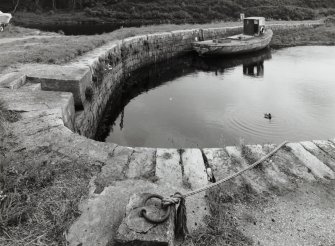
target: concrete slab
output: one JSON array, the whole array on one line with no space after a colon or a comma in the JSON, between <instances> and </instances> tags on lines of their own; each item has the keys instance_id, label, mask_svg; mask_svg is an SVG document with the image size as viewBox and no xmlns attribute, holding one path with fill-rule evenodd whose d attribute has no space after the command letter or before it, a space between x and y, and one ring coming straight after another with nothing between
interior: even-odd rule
<instances>
[{"instance_id":1,"label":"concrete slab","mask_svg":"<svg viewBox=\"0 0 335 246\"><path fill-rule=\"evenodd\" d=\"M69 92L73 93L75 105L81 107L85 99L85 91L86 87L90 84L92 77L91 70L87 67L69 66L47 65L41 65L35 67L29 71L27 71L27 82L34 83L41 83L41 89L45 91L58 91Z\"/></svg>"},{"instance_id":2,"label":"concrete slab","mask_svg":"<svg viewBox=\"0 0 335 246\"><path fill-rule=\"evenodd\" d=\"M298 143L290 143L286 145L292 149L292 153L296 155L301 162L308 168L309 168L315 177L322 179L335 179L335 175L333 171L316 157L309 152L305 149L304 149L302 145Z\"/></svg>"},{"instance_id":3,"label":"concrete slab","mask_svg":"<svg viewBox=\"0 0 335 246\"><path fill-rule=\"evenodd\" d=\"M334 171L335 171L335 160L323 150L320 148L315 144L312 142L307 141L299 143L308 151L315 156L321 161L329 167Z\"/></svg>"},{"instance_id":4,"label":"concrete slab","mask_svg":"<svg viewBox=\"0 0 335 246\"><path fill-rule=\"evenodd\" d=\"M153 178L155 175L155 163L156 149L150 148L134 148L134 151L131 156L129 162L128 168L126 171L126 177L129 178Z\"/></svg>"}]
</instances>

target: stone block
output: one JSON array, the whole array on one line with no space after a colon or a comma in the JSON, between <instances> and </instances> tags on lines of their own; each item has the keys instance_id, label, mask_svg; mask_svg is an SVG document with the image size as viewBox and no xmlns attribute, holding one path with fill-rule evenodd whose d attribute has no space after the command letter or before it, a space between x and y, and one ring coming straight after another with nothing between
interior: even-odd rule
<instances>
[{"instance_id":1,"label":"stone block","mask_svg":"<svg viewBox=\"0 0 335 246\"><path fill-rule=\"evenodd\" d=\"M41 66L27 73L27 82L34 83L41 83L41 89L45 91L56 91L71 92L74 97L75 106L82 107L85 100L85 89L91 82L92 75L90 70L88 67L68 66L45 65L41 65Z\"/></svg>"},{"instance_id":2,"label":"stone block","mask_svg":"<svg viewBox=\"0 0 335 246\"><path fill-rule=\"evenodd\" d=\"M73 97L71 93L59 92L33 91L24 91L16 90L0 89L0 98L4 100L9 110L21 112L27 112L44 110L53 109L61 109L63 121L65 126L72 130L74 129L74 122L75 112L73 100Z\"/></svg>"},{"instance_id":3,"label":"stone block","mask_svg":"<svg viewBox=\"0 0 335 246\"><path fill-rule=\"evenodd\" d=\"M130 246L174 246L174 218L175 216L174 209L171 209L171 213L169 218L164 222L160 224L154 224L149 222L139 214L144 205L145 200L147 199L150 194L146 193L140 194L135 194L131 196L128 204L126 208L126 214L117 232L116 239L116 245L121 246L125 245ZM151 199L145 206L148 216L158 218L165 215L166 210L162 209L159 201L155 199Z\"/></svg>"}]
</instances>

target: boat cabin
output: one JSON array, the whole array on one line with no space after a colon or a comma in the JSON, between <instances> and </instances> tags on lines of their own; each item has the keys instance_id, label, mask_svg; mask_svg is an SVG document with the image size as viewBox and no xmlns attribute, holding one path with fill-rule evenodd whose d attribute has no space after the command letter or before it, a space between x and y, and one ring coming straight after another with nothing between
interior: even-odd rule
<instances>
[{"instance_id":1,"label":"boat cabin","mask_svg":"<svg viewBox=\"0 0 335 246\"><path fill-rule=\"evenodd\" d=\"M264 33L265 29L265 18L263 17L247 17L249 18L244 18L244 27L243 34L246 35L254 36L258 36Z\"/></svg>"}]
</instances>

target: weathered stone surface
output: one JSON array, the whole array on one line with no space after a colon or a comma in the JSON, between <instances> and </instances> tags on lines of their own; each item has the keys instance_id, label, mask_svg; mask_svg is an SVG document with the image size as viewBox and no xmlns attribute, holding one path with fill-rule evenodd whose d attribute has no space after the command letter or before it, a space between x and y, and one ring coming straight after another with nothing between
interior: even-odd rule
<instances>
[{"instance_id":1,"label":"weathered stone surface","mask_svg":"<svg viewBox=\"0 0 335 246\"><path fill-rule=\"evenodd\" d=\"M159 180L158 179L159 183L166 184L170 184L171 186L178 187L182 187L182 169L180 163L180 155L177 149L157 149L156 156L156 176Z\"/></svg>"},{"instance_id":2,"label":"weathered stone surface","mask_svg":"<svg viewBox=\"0 0 335 246\"><path fill-rule=\"evenodd\" d=\"M64 125L71 129L74 129L73 123L74 123L75 110L74 108L73 97L71 93L61 92L44 92L40 91L36 92L32 91L24 91L16 90L0 89L0 99L4 100L9 110L21 112L39 111L43 110L54 109L58 109L58 108L62 110L62 116L64 123Z\"/></svg>"},{"instance_id":3,"label":"weathered stone surface","mask_svg":"<svg viewBox=\"0 0 335 246\"><path fill-rule=\"evenodd\" d=\"M271 189L275 188L279 190L283 188L291 188L288 177L284 173L280 171L276 163L272 161L272 157L271 157L259 165L255 169L259 175L263 176L270 185ZM254 157L254 158L258 160L262 158L268 154L262 149L264 148L260 145L247 145L246 147Z\"/></svg>"},{"instance_id":4,"label":"weathered stone surface","mask_svg":"<svg viewBox=\"0 0 335 246\"><path fill-rule=\"evenodd\" d=\"M292 149L292 153L296 155L301 162L308 168L310 169L314 176L315 176L321 179L335 179L335 175L333 171L313 155L304 149L303 146L298 143L290 143L286 145L288 146Z\"/></svg>"},{"instance_id":5,"label":"weathered stone surface","mask_svg":"<svg viewBox=\"0 0 335 246\"><path fill-rule=\"evenodd\" d=\"M128 168L128 170L126 170L126 177L129 178L149 178L154 176L155 174L155 161L156 149L150 148L135 148L133 153L130 158Z\"/></svg>"},{"instance_id":6,"label":"weathered stone surface","mask_svg":"<svg viewBox=\"0 0 335 246\"><path fill-rule=\"evenodd\" d=\"M41 83L41 89L45 91L58 91L69 92L73 93L75 104L77 106L82 106L85 99L85 91L86 87L90 84L92 76L91 72L87 67L69 66L46 65L42 65L35 68L28 72L27 73L27 82L36 83Z\"/></svg>"},{"instance_id":7,"label":"weathered stone surface","mask_svg":"<svg viewBox=\"0 0 335 246\"><path fill-rule=\"evenodd\" d=\"M94 194L81 204L80 209L83 213L81 215L71 227L67 235L67 240L71 246L76 246L80 245L84 246L109 245L115 245L114 239L118 228L126 212L126 207L131 196L136 193L144 193L159 194L163 196L171 193L171 188L163 185L158 186L148 181L129 179L130 180L117 181L111 186L105 188L101 194Z\"/></svg>"},{"instance_id":8,"label":"weathered stone surface","mask_svg":"<svg viewBox=\"0 0 335 246\"><path fill-rule=\"evenodd\" d=\"M309 170L290 150L290 148L284 147L282 148L276 152L277 153L271 157L272 161L278 166L279 170L287 175L292 181L297 180L297 178L304 179L302 180L314 181L316 180L312 173ZM263 150L267 153L268 153L275 149L277 145L268 144L263 146Z\"/></svg>"},{"instance_id":9,"label":"weathered stone surface","mask_svg":"<svg viewBox=\"0 0 335 246\"><path fill-rule=\"evenodd\" d=\"M153 224L149 222L139 215L140 211L144 205L144 202L150 194L146 193L141 194L135 194L131 196L128 204L126 210L126 215L121 224L117 232L116 239L117 242L116 245L154 245L174 245L174 210L171 210L172 212L169 219L163 223L159 224ZM151 199L146 205L145 208L149 217L153 217L158 218L164 215L166 211L160 208L160 201Z\"/></svg>"},{"instance_id":10,"label":"weathered stone surface","mask_svg":"<svg viewBox=\"0 0 335 246\"><path fill-rule=\"evenodd\" d=\"M261 193L268 190L268 184L264 178L255 171L255 170L252 169L240 175L244 178L244 183L246 183L252 188L254 192L259 193ZM230 147L226 147L226 150L232 160L232 165L238 168L238 172L239 171L249 166L249 165L245 160L242 155L240 148L232 146L228 146Z\"/></svg>"},{"instance_id":11,"label":"weathered stone surface","mask_svg":"<svg viewBox=\"0 0 335 246\"><path fill-rule=\"evenodd\" d=\"M24 85L26 82L26 75L25 75L20 72L10 72L12 73L8 73L0 77L0 87L11 89L17 89Z\"/></svg>"},{"instance_id":12,"label":"weathered stone surface","mask_svg":"<svg viewBox=\"0 0 335 246\"><path fill-rule=\"evenodd\" d=\"M193 190L207 186L209 183L207 179L207 175L204 162L201 151L198 149L186 149L182 151L182 163L184 172L183 173L183 178L184 188L186 191ZM209 215L209 208L205 197L206 193L202 192L192 196L187 197L186 201L187 215L187 226L190 232L191 232L202 226L206 226L204 220L205 216Z\"/></svg>"},{"instance_id":13,"label":"weathered stone surface","mask_svg":"<svg viewBox=\"0 0 335 246\"><path fill-rule=\"evenodd\" d=\"M126 170L128 167L131 156L133 154L134 150L131 148L120 146L118 146L114 148L113 152L109 154L108 160L105 161L106 164L102 167L101 171L97 176L94 182L96 186L96 188L95 193L99 193L103 191L104 188L108 186L113 184L116 180L123 180L125 177Z\"/></svg>"},{"instance_id":14,"label":"weathered stone surface","mask_svg":"<svg viewBox=\"0 0 335 246\"><path fill-rule=\"evenodd\" d=\"M318 140L312 142L314 143L321 149L325 152L335 160L335 138L333 141L329 140L331 141Z\"/></svg>"},{"instance_id":15,"label":"weathered stone surface","mask_svg":"<svg viewBox=\"0 0 335 246\"><path fill-rule=\"evenodd\" d=\"M185 182L189 183L191 190L201 188L207 185L208 185L207 175L204 162L201 151L198 149L185 149L182 153L182 162L184 170L184 174L183 177L185 181Z\"/></svg>"},{"instance_id":16,"label":"weathered stone surface","mask_svg":"<svg viewBox=\"0 0 335 246\"><path fill-rule=\"evenodd\" d=\"M334 172L335 170L335 160L329 155L315 144L312 142L306 141L304 142L300 142L301 145L312 154L315 156L326 165L332 169Z\"/></svg>"}]
</instances>

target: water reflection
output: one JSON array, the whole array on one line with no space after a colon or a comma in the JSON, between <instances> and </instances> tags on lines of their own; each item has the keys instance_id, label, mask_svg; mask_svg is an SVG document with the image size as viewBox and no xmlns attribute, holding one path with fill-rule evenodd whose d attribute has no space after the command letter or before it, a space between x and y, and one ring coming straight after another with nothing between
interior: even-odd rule
<instances>
[{"instance_id":1,"label":"water reflection","mask_svg":"<svg viewBox=\"0 0 335 246\"><path fill-rule=\"evenodd\" d=\"M335 117L333 113L335 106L335 84L333 80L335 76L335 47L296 47L277 51L272 54L268 51L249 56L230 58L207 58L203 59L196 56L189 56L171 60L142 69L133 73L125 82L120 90L112 95L104 117L100 124L97 139L117 143L121 145L153 147L216 147L238 144L241 138L247 143L279 143L285 140L292 141L319 139L327 139L334 136L335 128ZM270 112L273 116L271 121L264 119L264 114Z\"/></svg>"},{"instance_id":2,"label":"water reflection","mask_svg":"<svg viewBox=\"0 0 335 246\"><path fill-rule=\"evenodd\" d=\"M247 76L254 77L263 77L264 75L264 62L262 61L260 62L259 62L248 65L243 64L243 74Z\"/></svg>"},{"instance_id":3,"label":"water reflection","mask_svg":"<svg viewBox=\"0 0 335 246\"><path fill-rule=\"evenodd\" d=\"M142 68L134 72L127 78L119 89L115 90L115 93L112 95L107 107L103 118L100 122L96 136L96 140L105 141L108 136L116 132L123 132L125 126L125 122L127 111L127 105L135 98L143 93L147 93L152 90L168 84L172 81L178 80L178 78L186 76L197 76L197 71L204 71L208 73L214 73L216 76L221 75L239 65L250 66L256 63L262 63L266 60L271 59L271 50L265 50L260 52L249 55L242 55L235 57L219 58L221 57L209 58L210 57L201 58L194 54L172 59ZM197 146L197 141L188 139L186 144L194 146ZM175 143L176 139L170 136L169 143L174 146L179 145L179 143ZM135 145L132 143L127 143L124 145ZM173 97L168 99L172 101Z\"/></svg>"}]
</instances>

